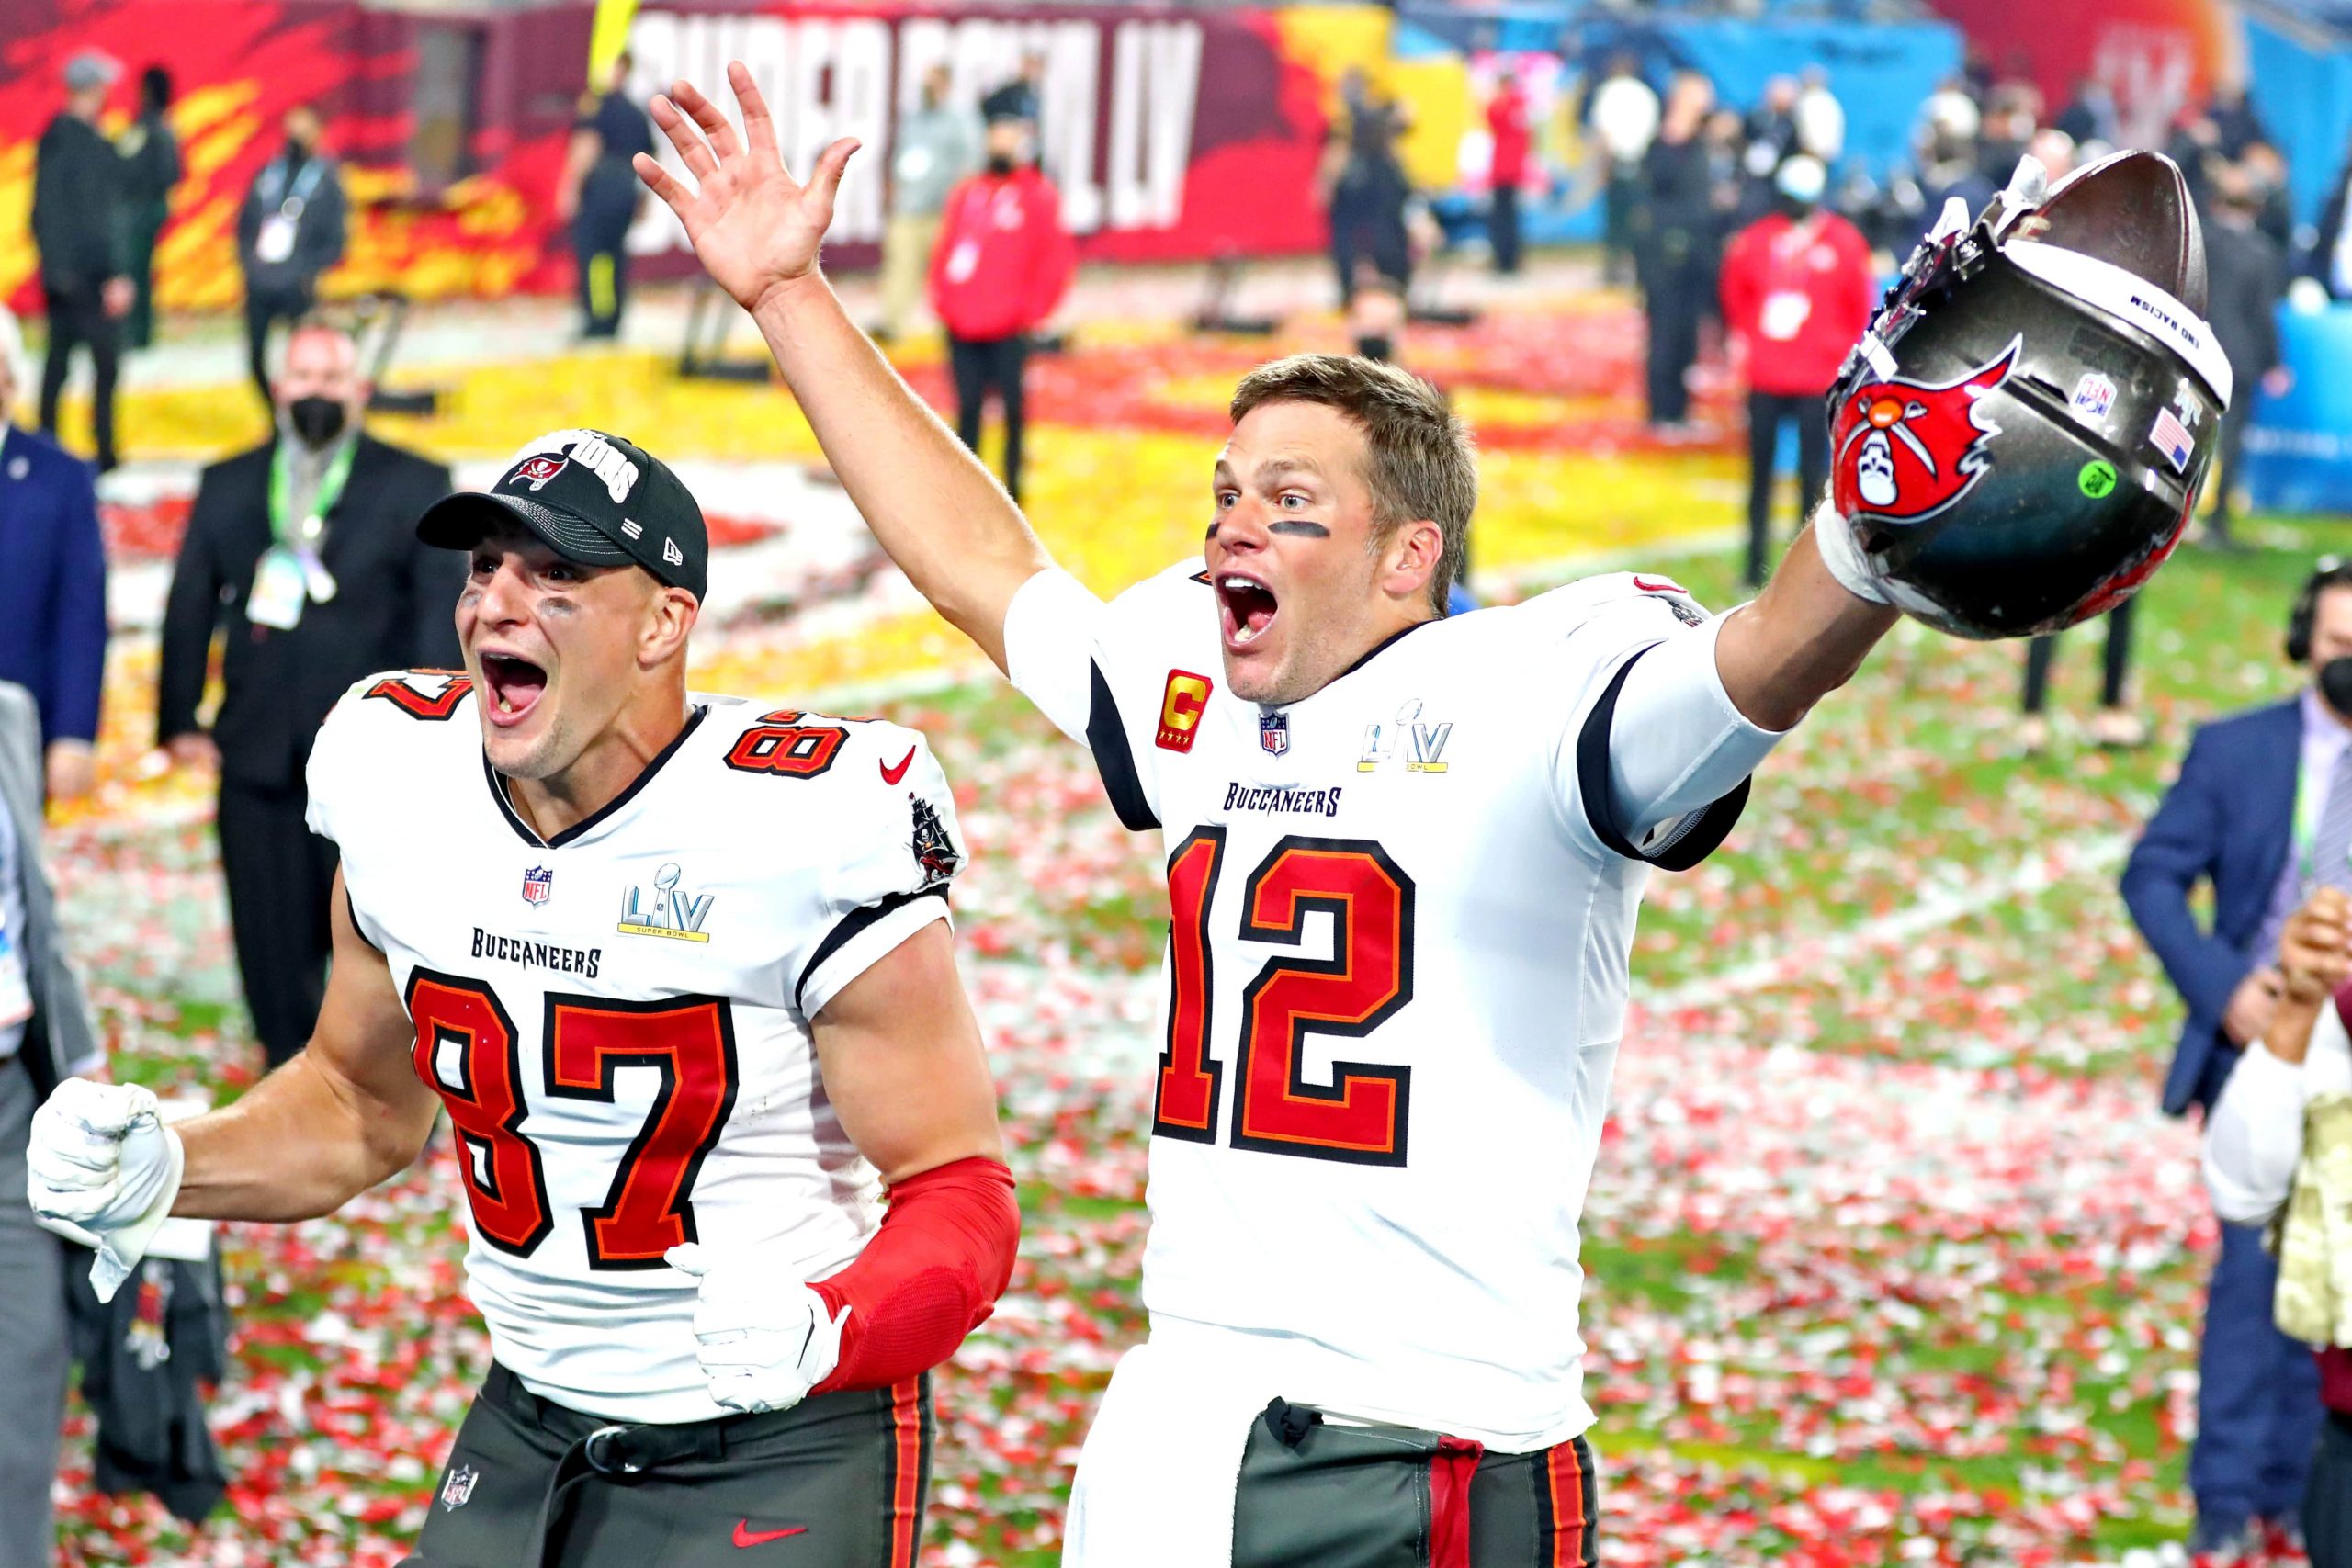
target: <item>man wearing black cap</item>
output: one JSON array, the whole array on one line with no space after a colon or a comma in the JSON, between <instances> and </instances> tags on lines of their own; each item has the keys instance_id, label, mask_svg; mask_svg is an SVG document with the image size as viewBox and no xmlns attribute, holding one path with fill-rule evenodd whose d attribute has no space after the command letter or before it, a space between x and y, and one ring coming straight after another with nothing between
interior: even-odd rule
<instances>
[{"instance_id":1,"label":"man wearing black cap","mask_svg":"<svg viewBox=\"0 0 2352 1568\"><path fill-rule=\"evenodd\" d=\"M281 1222L323 1214L413 1162L446 1109L472 1210L469 1279L496 1359L441 1477L413 1564L717 1564L786 1538L796 1568L900 1568L915 1560L929 1460L928 1374L990 1310L1011 1272L1018 1224L977 1026L956 979L944 895L963 859L947 782L914 731L686 690L686 649L709 575L701 512L665 465L614 434L570 428L530 442L490 491L456 494L426 511L417 534L470 561L455 613L465 671L396 671L357 683L322 728L310 763L312 827L339 845L334 970L309 1048L227 1111L163 1129L145 1089L69 1082L38 1112L28 1160L31 1204L49 1224L103 1244L94 1276L104 1292L127 1273L166 1213Z\"/></svg>"}]
</instances>

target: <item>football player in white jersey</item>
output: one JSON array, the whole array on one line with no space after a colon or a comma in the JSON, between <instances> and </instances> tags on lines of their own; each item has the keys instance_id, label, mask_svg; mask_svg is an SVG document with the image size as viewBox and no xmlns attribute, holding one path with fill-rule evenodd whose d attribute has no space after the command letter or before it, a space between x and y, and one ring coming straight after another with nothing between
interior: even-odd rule
<instances>
[{"instance_id":1,"label":"football player in white jersey","mask_svg":"<svg viewBox=\"0 0 2352 1568\"><path fill-rule=\"evenodd\" d=\"M1736 818L1749 773L1818 699L1845 682L1896 617L1854 567L1843 520L1825 511L1754 604L1709 618L1671 581L1629 573L1589 580L1513 607L1442 619L1476 494L1469 440L1432 387L1387 366L1320 355L1271 364L1243 380L1211 479L1205 552L1105 604L1052 563L1017 510L848 320L815 264L851 141L829 148L804 186L782 168L767 111L741 65L729 67L743 131L686 85L652 106L695 186L640 157L639 175L677 212L707 270L750 310L874 534L920 590L1094 758L1124 822L1165 832L1172 911L1165 1044L1156 1079L1144 1284L1150 1338L1121 1362L1079 1463L1063 1561L1091 1568L1330 1562L1510 1565L1594 1560L1589 1410L1580 1392L1577 1220L1596 1155L1625 1003L1634 916L1649 867L1694 864Z\"/></svg>"},{"instance_id":2,"label":"football player in white jersey","mask_svg":"<svg viewBox=\"0 0 2352 1568\"><path fill-rule=\"evenodd\" d=\"M575 428L532 442L492 489L439 502L418 525L426 541L469 552L472 572L456 607L465 672L392 672L356 685L325 722L309 763L313 827L339 845L333 976L308 1049L228 1110L164 1128L145 1089L67 1082L36 1117L30 1200L45 1219L98 1246L101 1286L119 1284L166 1213L274 1222L320 1216L412 1164L445 1108L471 1208L469 1292L487 1320L496 1364L458 1438L413 1562L439 1565L718 1563L788 1538L791 1562L838 1568L911 1568L920 1537L931 1430L926 1376L989 1312L1010 1275L1018 1223L986 1060L955 966L944 892L962 858L947 783L915 731L686 690L686 644L706 589L707 543L701 511L669 468L619 436Z\"/></svg>"}]
</instances>

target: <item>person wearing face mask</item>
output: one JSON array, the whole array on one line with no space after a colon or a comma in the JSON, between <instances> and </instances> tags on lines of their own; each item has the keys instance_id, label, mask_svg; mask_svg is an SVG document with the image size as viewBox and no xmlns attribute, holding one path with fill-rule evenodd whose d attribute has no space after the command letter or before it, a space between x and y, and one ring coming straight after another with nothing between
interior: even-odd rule
<instances>
[{"instance_id":1,"label":"person wearing face mask","mask_svg":"<svg viewBox=\"0 0 2352 1568\"><path fill-rule=\"evenodd\" d=\"M159 669L158 736L175 764L218 771L217 824L239 966L255 1032L273 1067L302 1049L321 1004L331 942L329 896L336 863L333 847L307 830L304 771L317 728L351 682L381 668L453 668L459 657L450 615L465 575L460 558L419 543L413 527L425 508L452 490L447 467L366 434L359 423L372 387L359 368L355 340L340 327L311 319L290 329L272 396L277 428L268 442L208 468L201 477L167 601ZM223 635L223 699L209 728L198 716L214 632Z\"/></svg>"},{"instance_id":2,"label":"person wearing face mask","mask_svg":"<svg viewBox=\"0 0 2352 1568\"><path fill-rule=\"evenodd\" d=\"M238 250L244 282L249 366L265 404L274 401L266 358L267 337L275 323L300 320L316 303L318 276L343 258L345 241L346 208L338 166L320 150L322 125L316 110L300 104L284 115L285 147L254 177L238 220Z\"/></svg>"},{"instance_id":3,"label":"person wearing face mask","mask_svg":"<svg viewBox=\"0 0 2352 1568\"><path fill-rule=\"evenodd\" d=\"M1867 241L1850 222L1820 205L1827 179L1824 164L1808 154L1785 158L1774 177L1775 209L1741 231L1727 247L1720 284L1724 321L1744 360L1747 376L1751 470L1746 581L1761 584L1770 545L1770 513L1779 437L1784 423L1794 422L1799 451L1798 528L1828 483L1829 440L1824 396L1836 378L1848 349L1867 324L1877 292Z\"/></svg>"},{"instance_id":4,"label":"person wearing face mask","mask_svg":"<svg viewBox=\"0 0 2352 1568\"><path fill-rule=\"evenodd\" d=\"M2243 1052L2269 1031L2281 1002L2280 941L2290 916L2319 887L2352 889L2352 560L2322 558L2294 604L2284 644L2289 660L2311 668L2312 682L2294 699L2212 721L2198 730L2178 775L2128 860L2120 887L2134 921L2186 1002L2187 1019L2164 1086L2162 1107L2170 1115L2199 1106L2210 1122ZM2323 1413L2316 1371L2306 1348L2278 1330L2271 1318L2278 1270L2256 1226L2230 1223L2226 1213L2209 1292L2200 1360L2199 1429L2188 1472L2198 1512L2191 1553L2241 1553L2294 1525ZM2199 884L2211 884L2211 924L2201 925L2190 905Z\"/></svg>"},{"instance_id":5,"label":"person wearing face mask","mask_svg":"<svg viewBox=\"0 0 2352 1568\"><path fill-rule=\"evenodd\" d=\"M991 118L986 127L986 165L948 193L928 280L932 307L947 333L958 407L957 430L967 447L978 452L986 399L997 397L1004 419L1004 483L1010 495L1020 496L1023 421L1023 380L1031 337L1058 306L1075 274L1075 250L1053 184L1034 165L1032 124L1018 118Z\"/></svg>"}]
</instances>

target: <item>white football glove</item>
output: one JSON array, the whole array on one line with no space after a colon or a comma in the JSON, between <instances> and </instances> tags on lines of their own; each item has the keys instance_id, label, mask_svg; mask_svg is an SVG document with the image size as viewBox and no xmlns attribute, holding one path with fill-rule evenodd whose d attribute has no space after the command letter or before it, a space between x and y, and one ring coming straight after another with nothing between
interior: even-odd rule
<instances>
[{"instance_id":1,"label":"white football glove","mask_svg":"<svg viewBox=\"0 0 2352 1568\"><path fill-rule=\"evenodd\" d=\"M667 1250L664 1261L698 1280L699 1292L695 1322L699 1360L713 1401L729 1411L753 1413L787 1409L798 1404L836 1368L849 1306L832 1317L825 1300L791 1271L780 1269L756 1255L722 1255L690 1242Z\"/></svg>"},{"instance_id":2,"label":"white football glove","mask_svg":"<svg viewBox=\"0 0 2352 1568\"><path fill-rule=\"evenodd\" d=\"M32 1118L28 1156L28 1199L42 1226L98 1250L90 1277L100 1302L109 1301L141 1261L155 1233L168 1216L182 1179L186 1156L180 1137L163 1124L156 1097L145 1088L71 1078L61 1083Z\"/></svg>"}]
</instances>

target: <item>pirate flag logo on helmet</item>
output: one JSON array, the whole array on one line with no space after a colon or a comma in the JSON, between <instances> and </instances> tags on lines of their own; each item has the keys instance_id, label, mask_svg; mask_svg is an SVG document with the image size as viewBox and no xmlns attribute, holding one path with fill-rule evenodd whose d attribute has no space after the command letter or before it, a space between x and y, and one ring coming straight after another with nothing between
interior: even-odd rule
<instances>
[{"instance_id":1,"label":"pirate flag logo on helmet","mask_svg":"<svg viewBox=\"0 0 2352 1568\"><path fill-rule=\"evenodd\" d=\"M1837 508L1849 518L1873 515L1903 523L1920 522L1941 513L1965 495L1992 466L1988 442L2001 433L1978 400L2008 379L2023 341L2018 336L1991 361L1946 384L1929 385L1901 378L1872 381L1857 388L1839 406L1833 426L1833 493Z\"/></svg>"}]
</instances>

